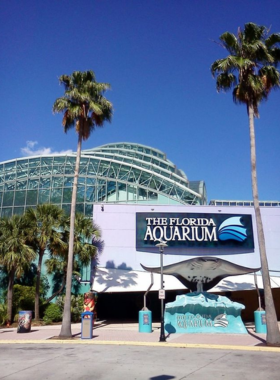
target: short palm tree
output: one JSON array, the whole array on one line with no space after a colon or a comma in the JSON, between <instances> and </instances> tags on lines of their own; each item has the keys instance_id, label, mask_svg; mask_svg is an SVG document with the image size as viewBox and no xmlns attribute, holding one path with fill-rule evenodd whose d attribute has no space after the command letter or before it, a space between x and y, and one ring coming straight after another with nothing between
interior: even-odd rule
<instances>
[{"instance_id":1,"label":"short palm tree","mask_svg":"<svg viewBox=\"0 0 280 380\"><path fill-rule=\"evenodd\" d=\"M42 204L33 209L31 208L26 211L25 215L26 219L29 224L29 234L30 242L38 254L39 258L38 259L36 283L35 296L35 320L39 320L40 285L43 257L48 249L50 253L52 249L52 245L63 247L65 244L62 239L61 228L64 212L58 206L50 204Z\"/></svg>"},{"instance_id":2,"label":"short palm tree","mask_svg":"<svg viewBox=\"0 0 280 380\"><path fill-rule=\"evenodd\" d=\"M212 64L211 69L212 74L216 79L216 84L218 92L233 89L233 100L237 103L246 105L249 119L250 144L251 160L251 173L253 197L257 228L259 247L265 298L267 326L267 344L276 345L280 344L280 336L271 288L263 228L259 204L257 181L255 135L254 118L259 117L259 104L263 101L267 99L272 89L280 87L280 74L277 68L280 58L280 34L269 34L269 30L263 26L259 26L253 23L246 23L243 31L239 29L237 35L227 32L220 36L220 44L229 54L227 57L217 60Z\"/></svg>"},{"instance_id":3,"label":"short palm tree","mask_svg":"<svg viewBox=\"0 0 280 380\"><path fill-rule=\"evenodd\" d=\"M97 260L97 256L101 254L103 249L103 242L101 239L101 232L98 226L82 214L77 213L75 217L74 243L73 269L72 273L80 277L80 270L81 266L88 266L93 259ZM63 226L64 230L62 234L62 238L65 243L63 247L59 246L53 247L51 257L45 261L48 274L59 274L61 278L61 284L59 288L46 302L50 302L55 297L61 293L65 287L66 281L68 258L69 236L69 218L65 219Z\"/></svg>"},{"instance_id":4,"label":"short palm tree","mask_svg":"<svg viewBox=\"0 0 280 380\"><path fill-rule=\"evenodd\" d=\"M13 296L13 289L15 277L19 277L30 267L32 262L36 258L36 253L31 246L27 245L27 226L25 218L19 215L15 215L10 218L4 218L0 219L0 265L6 268L8 275L7 311L7 321L9 325L13 320L12 312Z\"/></svg>"},{"instance_id":5,"label":"short palm tree","mask_svg":"<svg viewBox=\"0 0 280 380\"><path fill-rule=\"evenodd\" d=\"M70 221L70 231L66 291L62 325L60 337L71 337L71 298L72 278L75 216L77 191L82 141L88 139L92 131L97 127L102 127L105 121L111 121L112 113L112 104L103 96L104 92L110 88L109 84L96 82L94 71L88 71L82 72L76 71L69 75L62 75L59 79L60 83L64 85L65 89L64 95L56 100L53 106L53 112L58 113L62 112L64 116L62 122L65 132L68 132L71 128L75 127L78 137L77 151L72 194Z\"/></svg>"}]
</instances>

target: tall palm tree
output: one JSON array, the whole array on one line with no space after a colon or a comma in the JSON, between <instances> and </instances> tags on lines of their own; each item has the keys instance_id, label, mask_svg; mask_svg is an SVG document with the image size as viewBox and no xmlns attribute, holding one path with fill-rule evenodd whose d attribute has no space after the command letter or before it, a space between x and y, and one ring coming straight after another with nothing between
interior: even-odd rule
<instances>
[{"instance_id":1,"label":"tall palm tree","mask_svg":"<svg viewBox=\"0 0 280 380\"><path fill-rule=\"evenodd\" d=\"M252 188L261 263L266 308L267 330L267 344L276 345L280 344L280 336L270 282L269 272L262 221L259 203L257 180L254 118L260 117L258 109L261 102L267 99L272 89L280 87L280 74L277 68L280 58L280 34L269 34L269 30L264 26L259 26L253 23L246 23L243 31L239 29L237 35L227 32L220 36L220 45L228 51L229 55L225 58L217 60L212 64L211 69L212 74L216 79L217 92L233 89L233 99L237 104L246 104L249 121Z\"/></svg>"},{"instance_id":2,"label":"tall palm tree","mask_svg":"<svg viewBox=\"0 0 280 380\"><path fill-rule=\"evenodd\" d=\"M63 318L60 337L72 337L71 326L71 299L72 277L73 260L75 215L77 192L77 187L79 172L82 141L88 139L92 131L97 127L102 127L105 121L111 121L112 113L112 104L103 96L104 92L110 88L109 84L96 82L94 71L88 71L82 72L76 71L69 75L62 75L59 79L60 83L64 85L65 89L64 95L56 100L53 106L53 112L58 113L63 112L63 120L62 122L65 133L75 126L76 131L78 135L78 141L72 195L70 219L70 230L66 290L66 294L64 306Z\"/></svg>"},{"instance_id":3,"label":"tall palm tree","mask_svg":"<svg viewBox=\"0 0 280 380\"><path fill-rule=\"evenodd\" d=\"M35 295L35 320L39 320L40 285L43 257L47 250L52 251L52 245L63 247L65 244L62 239L61 232L61 226L64 213L58 206L50 204L41 204L34 209L30 208L26 211L25 215L30 227L30 242L38 254L38 260Z\"/></svg>"},{"instance_id":4,"label":"tall palm tree","mask_svg":"<svg viewBox=\"0 0 280 380\"><path fill-rule=\"evenodd\" d=\"M32 247L27 244L27 233L26 235L27 226L25 218L19 215L15 215L10 218L4 218L0 219L0 265L6 268L8 275L7 311L7 321L9 325L13 319L12 313L13 293L13 289L15 276L19 277L30 267L32 262L35 258L36 254Z\"/></svg>"}]
</instances>

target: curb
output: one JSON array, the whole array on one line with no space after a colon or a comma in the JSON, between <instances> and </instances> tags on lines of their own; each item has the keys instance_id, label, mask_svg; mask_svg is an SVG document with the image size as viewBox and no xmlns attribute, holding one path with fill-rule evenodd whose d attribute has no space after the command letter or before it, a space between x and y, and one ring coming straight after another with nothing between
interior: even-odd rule
<instances>
[{"instance_id":1,"label":"curb","mask_svg":"<svg viewBox=\"0 0 280 380\"><path fill-rule=\"evenodd\" d=\"M47 339L49 340L14 340L0 341L0 345L9 344L61 344L63 345L68 344L101 345L120 345L141 346L154 347L177 348L200 348L207 349L230 350L246 351L263 352L276 352L280 353L280 347L258 346L221 345L203 344L193 344L179 343L157 342L144 342L122 341L95 341L83 339L63 340Z\"/></svg>"}]
</instances>

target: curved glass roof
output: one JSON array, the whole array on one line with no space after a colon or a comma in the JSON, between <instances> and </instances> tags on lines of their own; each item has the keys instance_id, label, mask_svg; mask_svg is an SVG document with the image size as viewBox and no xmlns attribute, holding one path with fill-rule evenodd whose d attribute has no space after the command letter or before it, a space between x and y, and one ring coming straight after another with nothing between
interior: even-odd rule
<instances>
[{"instance_id":1,"label":"curved glass roof","mask_svg":"<svg viewBox=\"0 0 280 380\"><path fill-rule=\"evenodd\" d=\"M77 210L87 215L92 215L92 207L94 203L102 202L127 203L176 204L206 204L206 195L204 181L189 182L184 172L178 169L172 162L167 159L165 154L159 150L143 145L128 143L117 143L104 145L96 148L82 151L78 184L77 205ZM21 214L29 207L33 207L41 203L52 203L57 204L69 213L70 207L76 155L74 153L65 155L53 155L22 158L0 163L0 206L1 216L15 214Z\"/></svg>"}]
</instances>

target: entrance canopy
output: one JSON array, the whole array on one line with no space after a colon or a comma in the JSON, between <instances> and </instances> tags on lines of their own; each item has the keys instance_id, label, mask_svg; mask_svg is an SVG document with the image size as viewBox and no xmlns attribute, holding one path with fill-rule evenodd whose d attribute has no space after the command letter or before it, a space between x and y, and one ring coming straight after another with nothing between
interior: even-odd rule
<instances>
[{"instance_id":1,"label":"entrance canopy","mask_svg":"<svg viewBox=\"0 0 280 380\"><path fill-rule=\"evenodd\" d=\"M146 292L151 283L151 273L140 271L131 271L116 269L98 268L95 274L94 281L92 285L92 289L98 292L103 293L132 292ZM243 275L239 275L226 277L210 290L210 292L225 292L230 291L253 290L255 289L254 274L247 274ZM181 290L188 289L177 279L171 275L163 275L165 290ZM160 274L156 273L153 273L153 285L149 291L158 291L160 288ZM272 288L276 288L280 287L280 277L271 277L271 284ZM257 273L257 285L261 290L263 287L262 276Z\"/></svg>"}]
</instances>

